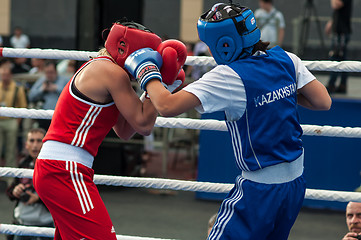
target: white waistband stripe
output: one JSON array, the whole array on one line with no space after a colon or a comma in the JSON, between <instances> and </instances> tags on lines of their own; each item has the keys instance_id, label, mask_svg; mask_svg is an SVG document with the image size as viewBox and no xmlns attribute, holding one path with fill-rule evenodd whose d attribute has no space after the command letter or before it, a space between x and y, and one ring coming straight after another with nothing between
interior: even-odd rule
<instances>
[{"instance_id":1,"label":"white waistband stripe","mask_svg":"<svg viewBox=\"0 0 361 240\"><path fill-rule=\"evenodd\" d=\"M54 141L49 140L44 143L38 157L38 159L60 160L65 161L73 161L81 164L89 168L92 168L94 157L88 152L82 148L78 147L68 144L60 142Z\"/></svg>"},{"instance_id":2,"label":"white waistband stripe","mask_svg":"<svg viewBox=\"0 0 361 240\"><path fill-rule=\"evenodd\" d=\"M302 175L303 173L304 154L302 153L300 157L295 160L291 162L285 162L258 170L249 172L245 171L242 172L242 177L249 180L260 183L271 184L277 184L289 182L294 180Z\"/></svg>"}]
</instances>

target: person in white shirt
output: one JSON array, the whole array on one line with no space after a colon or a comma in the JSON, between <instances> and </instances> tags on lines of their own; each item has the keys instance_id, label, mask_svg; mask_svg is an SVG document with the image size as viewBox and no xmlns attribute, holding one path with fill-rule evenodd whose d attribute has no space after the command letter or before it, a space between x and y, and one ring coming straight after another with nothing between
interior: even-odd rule
<instances>
[{"instance_id":1,"label":"person in white shirt","mask_svg":"<svg viewBox=\"0 0 361 240\"><path fill-rule=\"evenodd\" d=\"M269 48L273 47L277 45L282 46L284 38L285 30L285 22L283 14L273 6L273 0L259 0L259 4L260 8L256 10L254 14L257 21L258 26L261 31L261 40L270 42Z\"/></svg>"},{"instance_id":2,"label":"person in white shirt","mask_svg":"<svg viewBox=\"0 0 361 240\"><path fill-rule=\"evenodd\" d=\"M29 48L30 46L30 41L29 37L25 34L23 32L22 28L18 27L17 26L14 30L14 34L10 39L10 43L11 47L16 48Z\"/></svg>"}]
</instances>

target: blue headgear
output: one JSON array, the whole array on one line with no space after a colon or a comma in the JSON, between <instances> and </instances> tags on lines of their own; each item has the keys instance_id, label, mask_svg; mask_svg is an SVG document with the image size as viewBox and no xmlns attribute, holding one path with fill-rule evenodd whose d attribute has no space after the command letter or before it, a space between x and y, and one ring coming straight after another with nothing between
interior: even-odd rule
<instances>
[{"instance_id":1,"label":"blue headgear","mask_svg":"<svg viewBox=\"0 0 361 240\"><path fill-rule=\"evenodd\" d=\"M198 32L200 40L201 40L207 44L217 64L228 64L240 58L250 55L253 48L252 46L260 40L260 31L257 27L255 18L253 13L248 7L239 7L235 5L231 5L222 3L218 3L200 17L197 24Z\"/></svg>"}]
</instances>

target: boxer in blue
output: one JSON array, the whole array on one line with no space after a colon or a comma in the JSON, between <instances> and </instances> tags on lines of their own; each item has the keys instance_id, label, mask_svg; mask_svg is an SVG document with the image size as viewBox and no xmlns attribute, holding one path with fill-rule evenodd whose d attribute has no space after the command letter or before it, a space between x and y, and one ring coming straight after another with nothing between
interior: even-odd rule
<instances>
[{"instance_id":1,"label":"boxer in blue","mask_svg":"<svg viewBox=\"0 0 361 240\"><path fill-rule=\"evenodd\" d=\"M198 33L201 40L207 44L213 57L218 65L199 79L177 92L172 94L166 89L159 78L145 77L137 78L143 89L147 91L154 106L162 116L174 116L194 108L201 113L220 111L224 112L233 147L236 162L240 172L235 182L235 186L224 200L219 210L217 219L208 238L210 240L287 240L291 228L295 221L303 202L306 187L303 175L303 162L302 129L298 120L297 104L313 110L328 110L331 105L331 99L325 87L306 68L297 56L278 47L267 50L268 43L260 40L260 34L253 13L249 8L231 4L218 3L198 19ZM132 66L126 66L129 72L140 72L136 69L144 65L143 61L152 62L154 51L148 50L134 57Z\"/></svg>"}]
</instances>

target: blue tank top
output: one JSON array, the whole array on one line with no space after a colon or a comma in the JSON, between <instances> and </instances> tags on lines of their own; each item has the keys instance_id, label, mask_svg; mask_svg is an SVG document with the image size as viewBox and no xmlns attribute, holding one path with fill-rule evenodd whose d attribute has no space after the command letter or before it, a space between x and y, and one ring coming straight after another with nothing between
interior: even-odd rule
<instances>
[{"instance_id":1,"label":"blue tank top","mask_svg":"<svg viewBox=\"0 0 361 240\"><path fill-rule=\"evenodd\" d=\"M244 115L237 121L226 121L229 130L238 167L244 171L254 171L269 166L284 162L292 162L301 155L303 150L301 137L303 132L299 123L299 119L297 109L297 88L295 68L292 61L285 51L278 47L274 47L264 55L258 56L250 56L231 63L229 66L240 76L244 83L247 100L247 104Z\"/></svg>"}]
</instances>

